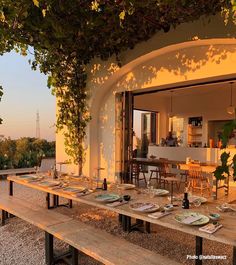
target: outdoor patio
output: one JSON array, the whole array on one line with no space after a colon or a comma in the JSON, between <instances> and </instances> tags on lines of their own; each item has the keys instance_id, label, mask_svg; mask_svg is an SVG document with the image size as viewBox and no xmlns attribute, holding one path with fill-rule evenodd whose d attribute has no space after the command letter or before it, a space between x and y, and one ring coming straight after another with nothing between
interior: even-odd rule
<instances>
[{"instance_id":1,"label":"outdoor patio","mask_svg":"<svg viewBox=\"0 0 236 265\"><path fill-rule=\"evenodd\" d=\"M156 225L151 225L151 234L138 232L136 231L129 233L122 231L122 227L118 223L118 215L109 211L81 204L74 203L74 207L70 209L62 207L54 210L80 220L92 226L105 230L110 233L119 237L122 237L129 241L180 262L183 264L194 264L195 260L187 260L187 255L194 255L195 249L194 237L180 232L169 229ZM1 232L0 243L0 264L6 265L10 264L25 265L45 264L44 257L44 235L43 231L38 229L31 225L17 218L9 219L8 224L0 228ZM231 246L207 240L204 240L204 255L218 255L227 256L227 260L205 260L203 264L219 264L221 265L232 264L232 248ZM40 205L45 207L45 193L19 185L14 185L14 195L23 199ZM79 254L81 264L91 265L100 263L82 254ZM8 184L6 180L0 180L0 187L2 193L7 193L8 189ZM61 249L65 249L67 245L61 241L56 240L56 248ZM233 191L229 194L233 195Z\"/></svg>"}]
</instances>

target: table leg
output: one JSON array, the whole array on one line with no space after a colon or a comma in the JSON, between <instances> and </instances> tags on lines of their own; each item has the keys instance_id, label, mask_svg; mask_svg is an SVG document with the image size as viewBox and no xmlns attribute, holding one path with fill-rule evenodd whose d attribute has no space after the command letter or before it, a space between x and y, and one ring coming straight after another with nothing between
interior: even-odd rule
<instances>
[{"instance_id":1,"label":"table leg","mask_svg":"<svg viewBox=\"0 0 236 265\"><path fill-rule=\"evenodd\" d=\"M78 261L78 250L75 248L71 246L70 245L71 259L71 265L78 265L79 264Z\"/></svg>"},{"instance_id":2,"label":"table leg","mask_svg":"<svg viewBox=\"0 0 236 265\"><path fill-rule=\"evenodd\" d=\"M236 248L234 245L233 250L233 265L236 265Z\"/></svg>"},{"instance_id":3,"label":"table leg","mask_svg":"<svg viewBox=\"0 0 236 265\"><path fill-rule=\"evenodd\" d=\"M126 231L130 231L131 229L131 217L127 216L126 219L127 217L126 227Z\"/></svg>"},{"instance_id":4,"label":"table leg","mask_svg":"<svg viewBox=\"0 0 236 265\"><path fill-rule=\"evenodd\" d=\"M69 208L72 208L73 204L72 205L72 200L69 200Z\"/></svg>"},{"instance_id":5,"label":"table leg","mask_svg":"<svg viewBox=\"0 0 236 265\"><path fill-rule=\"evenodd\" d=\"M6 215L6 211L4 210L2 210L2 216L1 225L4 226L5 225Z\"/></svg>"},{"instance_id":6,"label":"table leg","mask_svg":"<svg viewBox=\"0 0 236 265\"><path fill-rule=\"evenodd\" d=\"M195 265L202 265L202 260L198 258L202 255L202 237L196 236L196 253L197 259L195 261Z\"/></svg>"},{"instance_id":7,"label":"table leg","mask_svg":"<svg viewBox=\"0 0 236 265\"><path fill-rule=\"evenodd\" d=\"M171 181L171 205L173 202L173 181Z\"/></svg>"},{"instance_id":8,"label":"table leg","mask_svg":"<svg viewBox=\"0 0 236 265\"><path fill-rule=\"evenodd\" d=\"M58 207L59 205L59 195L56 195L56 203Z\"/></svg>"},{"instance_id":9,"label":"table leg","mask_svg":"<svg viewBox=\"0 0 236 265\"><path fill-rule=\"evenodd\" d=\"M53 206L55 209L58 205L57 204L57 195L54 195L53 193Z\"/></svg>"},{"instance_id":10,"label":"table leg","mask_svg":"<svg viewBox=\"0 0 236 265\"><path fill-rule=\"evenodd\" d=\"M121 225L122 221L122 214L119 214L118 217L118 221Z\"/></svg>"},{"instance_id":11,"label":"table leg","mask_svg":"<svg viewBox=\"0 0 236 265\"><path fill-rule=\"evenodd\" d=\"M125 231L126 232L131 230L131 217L123 215L122 216L122 225L123 231Z\"/></svg>"},{"instance_id":12,"label":"table leg","mask_svg":"<svg viewBox=\"0 0 236 265\"><path fill-rule=\"evenodd\" d=\"M47 209L48 209L52 208L50 206L50 193L47 193L46 196L46 205Z\"/></svg>"},{"instance_id":13,"label":"table leg","mask_svg":"<svg viewBox=\"0 0 236 265\"><path fill-rule=\"evenodd\" d=\"M9 183L9 195L12 196L13 196L13 181L10 180Z\"/></svg>"},{"instance_id":14,"label":"table leg","mask_svg":"<svg viewBox=\"0 0 236 265\"><path fill-rule=\"evenodd\" d=\"M127 231L127 219L125 215L122 215L122 225L123 231Z\"/></svg>"},{"instance_id":15,"label":"table leg","mask_svg":"<svg viewBox=\"0 0 236 265\"><path fill-rule=\"evenodd\" d=\"M45 232L45 256L46 264L49 265L53 264L54 260L53 245L53 235L52 235L47 232Z\"/></svg>"},{"instance_id":16,"label":"table leg","mask_svg":"<svg viewBox=\"0 0 236 265\"><path fill-rule=\"evenodd\" d=\"M145 229L147 233L150 233L151 231L150 226L150 222L145 222Z\"/></svg>"}]
</instances>

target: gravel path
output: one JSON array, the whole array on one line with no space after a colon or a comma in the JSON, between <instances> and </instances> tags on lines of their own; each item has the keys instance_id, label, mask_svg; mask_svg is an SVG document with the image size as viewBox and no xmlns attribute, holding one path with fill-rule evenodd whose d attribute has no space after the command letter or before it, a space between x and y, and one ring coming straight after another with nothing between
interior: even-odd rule
<instances>
[{"instance_id":1,"label":"gravel path","mask_svg":"<svg viewBox=\"0 0 236 265\"><path fill-rule=\"evenodd\" d=\"M187 255L194 255L195 249L195 237L186 234L159 226L151 226L152 234L145 234L138 232L124 233L117 222L117 215L108 211L81 204L82 205L75 205L72 209L62 208L58 208L57 211L71 216L95 227L105 230L110 233L158 253L169 257L184 264L191 265L195 264L193 260L187 260ZM25 222L17 218L12 218L8 224L0 228L0 265L45 265L44 254L44 232ZM204 240L204 255L226 255L227 260L208 260L204 261L204 265L225 265L232 264L232 247L227 245L222 244L207 240ZM18 197L25 198L23 199L33 201L43 206L45 205L45 194L41 192L18 185L14 185L14 194ZM80 254L80 264L85 265L96 265L101 264L96 261L84 255ZM59 240L55 240L55 248L65 250L68 246ZM0 180L0 190L4 193L8 191L7 182ZM142 265L149 265L147 264L139 264Z\"/></svg>"}]
</instances>

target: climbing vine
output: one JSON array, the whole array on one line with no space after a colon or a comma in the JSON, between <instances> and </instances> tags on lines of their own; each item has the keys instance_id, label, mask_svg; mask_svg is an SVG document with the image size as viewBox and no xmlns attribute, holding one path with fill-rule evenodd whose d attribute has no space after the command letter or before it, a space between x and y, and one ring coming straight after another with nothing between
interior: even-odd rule
<instances>
[{"instance_id":1,"label":"climbing vine","mask_svg":"<svg viewBox=\"0 0 236 265\"><path fill-rule=\"evenodd\" d=\"M217 180L224 180L225 178L230 176L231 172L230 173L230 168L234 169L232 173L234 181L236 181L236 155L234 155L231 160L230 157L230 152L228 152L224 151L221 155L220 159L221 161L221 165L217 166L216 170L214 172L214 176L215 176ZM223 149L227 148L228 141L229 141L231 137L234 137L234 132L236 129L236 115L233 120L229 121L223 126L223 130L221 135L220 137L222 142L222 146L221 149ZM235 112L236 114L236 110L235 108Z\"/></svg>"},{"instance_id":2,"label":"climbing vine","mask_svg":"<svg viewBox=\"0 0 236 265\"><path fill-rule=\"evenodd\" d=\"M234 13L236 0L148 0L72 0L68 1L60 0L0 0L0 55L15 49L25 56L29 52L34 53L34 60L30 62L33 69L39 68L41 72L48 75L48 86L53 88L53 92L57 98L58 113L57 120L57 129L64 133L66 150L67 154L77 163L81 164L84 156L83 140L86 134L86 127L90 119L88 104L88 96L86 82L87 78L86 67L95 57L105 60L114 55L120 65L119 54L128 49L133 49L136 44L147 40L159 31L168 32L170 28L185 22L193 21L204 15L213 15L221 11L229 16L229 9Z\"/></svg>"}]
</instances>

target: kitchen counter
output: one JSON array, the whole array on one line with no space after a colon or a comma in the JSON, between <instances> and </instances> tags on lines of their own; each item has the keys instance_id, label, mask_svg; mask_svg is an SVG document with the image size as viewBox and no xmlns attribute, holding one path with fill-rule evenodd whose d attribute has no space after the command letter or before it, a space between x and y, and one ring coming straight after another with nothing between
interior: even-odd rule
<instances>
[{"instance_id":1,"label":"kitchen counter","mask_svg":"<svg viewBox=\"0 0 236 265\"><path fill-rule=\"evenodd\" d=\"M154 155L158 158L167 158L171 160L174 160L185 161L187 156L194 160L198 160L201 162L218 163L221 153L225 151L230 152L232 158L236 153L236 148L229 148L221 150L222 149L216 148L211 148L189 147L161 147L163 146L150 145L148 149L148 157L150 157L150 155Z\"/></svg>"}]
</instances>

